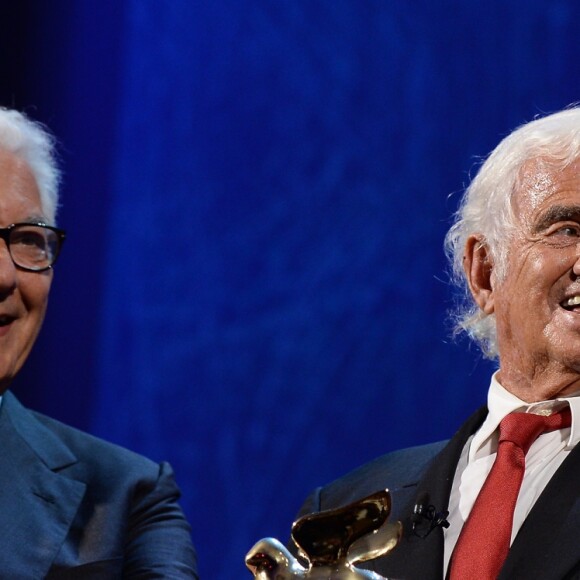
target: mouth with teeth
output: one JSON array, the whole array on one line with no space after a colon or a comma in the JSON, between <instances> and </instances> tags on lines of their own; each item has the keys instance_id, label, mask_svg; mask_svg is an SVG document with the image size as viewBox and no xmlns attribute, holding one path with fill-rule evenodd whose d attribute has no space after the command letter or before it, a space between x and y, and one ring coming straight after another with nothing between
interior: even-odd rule
<instances>
[{"instance_id":1,"label":"mouth with teeth","mask_svg":"<svg viewBox=\"0 0 580 580\"><path fill-rule=\"evenodd\" d=\"M575 311L579 309L580 305L580 295L575 295L568 298L561 303L561 306L566 310L571 311Z\"/></svg>"}]
</instances>

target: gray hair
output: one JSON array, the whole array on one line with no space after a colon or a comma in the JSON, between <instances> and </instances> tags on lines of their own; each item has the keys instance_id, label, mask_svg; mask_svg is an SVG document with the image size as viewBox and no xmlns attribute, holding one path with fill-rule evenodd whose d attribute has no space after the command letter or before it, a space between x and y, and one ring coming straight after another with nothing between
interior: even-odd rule
<instances>
[{"instance_id":1,"label":"gray hair","mask_svg":"<svg viewBox=\"0 0 580 580\"><path fill-rule=\"evenodd\" d=\"M500 280L505 276L510 235L515 223L511 199L520 184L522 169L525 163L533 159L542 158L558 169L562 169L580 157L580 107L573 107L535 120L520 127L503 139L482 165L464 194L452 225L445 239L445 248L452 270L452 280L462 291L462 302L453 314L455 333L464 332L479 345L486 357L494 359L498 357L495 317L484 313L475 305L469 290L463 266L464 249L469 236L478 233L489 250L494 266L496 275Z\"/></svg>"},{"instance_id":2,"label":"gray hair","mask_svg":"<svg viewBox=\"0 0 580 580\"><path fill-rule=\"evenodd\" d=\"M58 207L58 197L61 174L57 164L55 152L55 141L51 134L40 124L30 119L25 115L15 110L0 107L0 148L12 153L27 163L34 176L39 189L42 208L47 220L54 226Z\"/></svg>"}]
</instances>

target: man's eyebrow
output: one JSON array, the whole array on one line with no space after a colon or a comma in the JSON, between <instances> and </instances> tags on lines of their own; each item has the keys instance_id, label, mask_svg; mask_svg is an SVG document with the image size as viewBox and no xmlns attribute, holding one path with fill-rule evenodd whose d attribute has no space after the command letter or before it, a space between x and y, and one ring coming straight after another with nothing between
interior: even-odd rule
<instances>
[{"instance_id":1,"label":"man's eyebrow","mask_svg":"<svg viewBox=\"0 0 580 580\"><path fill-rule=\"evenodd\" d=\"M44 217L39 214L33 214L29 215L23 220L19 223L43 223L48 224L48 222L45 217Z\"/></svg>"},{"instance_id":2,"label":"man's eyebrow","mask_svg":"<svg viewBox=\"0 0 580 580\"><path fill-rule=\"evenodd\" d=\"M572 205L553 205L540 215L533 228L533 232L539 232L545 229L554 223L562 221L580 221L580 204L576 204Z\"/></svg>"}]
</instances>

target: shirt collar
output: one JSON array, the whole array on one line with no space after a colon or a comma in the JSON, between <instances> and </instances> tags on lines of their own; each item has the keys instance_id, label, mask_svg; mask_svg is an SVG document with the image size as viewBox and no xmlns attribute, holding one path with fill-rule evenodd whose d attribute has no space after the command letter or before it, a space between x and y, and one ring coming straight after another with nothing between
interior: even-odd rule
<instances>
[{"instance_id":1,"label":"shirt collar","mask_svg":"<svg viewBox=\"0 0 580 580\"><path fill-rule=\"evenodd\" d=\"M480 428L473 437L469 453L469 461L473 460L480 453L487 454L497 446L497 429L501 421L505 416L514 411L541 414L558 409L568 404L571 410L572 420L567 443L567 448L572 448L580 442L580 392L568 396L546 401L542 401L530 404L523 401L508 391L498 382L497 372L492 375L488 396L488 416Z\"/></svg>"}]
</instances>

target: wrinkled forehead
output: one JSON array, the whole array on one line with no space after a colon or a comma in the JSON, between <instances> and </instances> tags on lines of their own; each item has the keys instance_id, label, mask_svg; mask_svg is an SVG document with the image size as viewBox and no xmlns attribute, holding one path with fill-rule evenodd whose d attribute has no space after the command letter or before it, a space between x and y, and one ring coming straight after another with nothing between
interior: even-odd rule
<instances>
[{"instance_id":1,"label":"wrinkled forehead","mask_svg":"<svg viewBox=\"0 0 580 580\"><path fill-rule=\"evenodd\" d=\"M518 173L514 194L512 198L512 207L516 218L525 220L530 217L541 208L550 202L550 200L565 196L569 198L577 196L580 203L580 158L565 166L555 160L543 157L538 157L525 162Z\"/></svg>"},{"instance_id":2,"label":"wrinkled forehead","mask_svg":"<svg viewBox=\"0 0 580 580\"><path fill-rule=\"evenodd\" d=\"M0 207L3 211L18 214L32 218L31 211L39 220L44 213L41 198L36 178L27 162L12 152L0 148Z\"/></svg>"}]
</instances>

